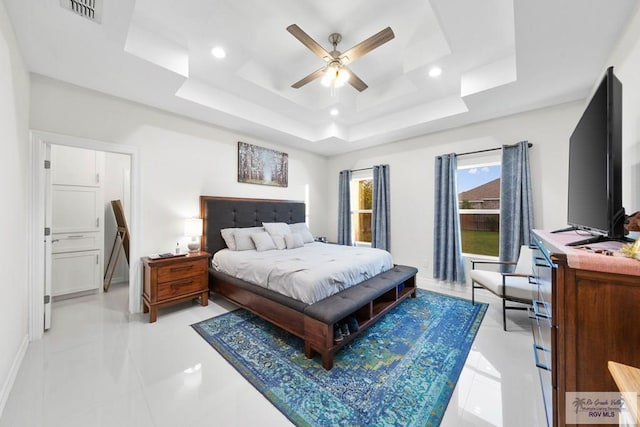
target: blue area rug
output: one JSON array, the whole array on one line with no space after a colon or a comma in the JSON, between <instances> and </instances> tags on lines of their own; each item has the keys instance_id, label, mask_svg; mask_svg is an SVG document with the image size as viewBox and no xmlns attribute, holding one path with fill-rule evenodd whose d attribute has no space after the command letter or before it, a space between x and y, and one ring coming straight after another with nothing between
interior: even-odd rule
<instances>
[{"instance_id":1,"label":"blue area rug","mask_svg":"<svg viewBox=\"0 0 640 427\"><path fill-rule=\"evenodd\" d=\"M310 360L304 357L302 340L241 309L192 325L194 329L285 415L296 425L305 426L383 426L400 425L439 426L473 341L487 308L486 304L472 305L470 301L419 289L417 298L406 300L365 331L336 355L333 370L325 371L318 356Z\"/></svg>"}]
</instances>

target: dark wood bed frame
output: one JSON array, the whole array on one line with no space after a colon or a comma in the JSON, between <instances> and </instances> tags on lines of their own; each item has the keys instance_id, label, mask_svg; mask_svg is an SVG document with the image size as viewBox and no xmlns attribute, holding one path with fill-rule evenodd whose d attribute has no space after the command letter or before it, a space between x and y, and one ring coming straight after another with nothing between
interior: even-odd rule
<instances>
[{"instance_id":1,"label":"dark wood bed frame","mask_svg":"<svg viewBox=\"0 0 640 427\"><path fill-rule=\"evenodd\" d=\"M416 296L415 267L397 266L390 270L318 302L313 304L306 304L283 295L209 269L209 290L250 311L277 326L301 338L304 342L305 357L312 358L315 352L321 355L323 367L328 370L332 368L334 355L361 332L406 298ZM204 224L203 249L212 254L226 247L219 231L224 228L263 226L261 222L281 222L292 223L305 222L305 202L284 200L254 199L200 196L201 215ZM355 316L359 324L359 330L351 334L338 343L334 343L333 326L349 316Z\"/></svg>"}]
</instances>

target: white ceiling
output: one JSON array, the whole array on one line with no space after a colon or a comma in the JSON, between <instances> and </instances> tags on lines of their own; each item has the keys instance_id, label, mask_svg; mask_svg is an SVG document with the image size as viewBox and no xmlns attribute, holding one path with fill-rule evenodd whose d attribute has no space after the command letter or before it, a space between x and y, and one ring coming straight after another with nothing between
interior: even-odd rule
<instances>
[{"instance_id":1,"label":"white ceiling","mask_svg":"<svg viewBox=\"0 0 640 427\"><path fill-rule=\"evenodd\" d=\"M611 50L636 5L636 0L381 0L333 0L311 1L287 0L168 0L104 1L99 24L60 7L71 0L4 0L16 31L18 42L30 71L221 126L263 139L325 155L331 155L586 97L604 69ZM390 25L396 38L348 65L370 87L361 93L347 85L333 94L316 80L297 90L289 86L325 63L286 31L286 27L295 23L330 52L329 33L338 32L344 36L337 50L344 51ZM209 51L218 44L228 52L224 60L215 59ZM444 70L439 78L430 78L427 71L435 64ZM333 118L328 112L336 107L341 113Z\"/></svg>"}]
</instances>

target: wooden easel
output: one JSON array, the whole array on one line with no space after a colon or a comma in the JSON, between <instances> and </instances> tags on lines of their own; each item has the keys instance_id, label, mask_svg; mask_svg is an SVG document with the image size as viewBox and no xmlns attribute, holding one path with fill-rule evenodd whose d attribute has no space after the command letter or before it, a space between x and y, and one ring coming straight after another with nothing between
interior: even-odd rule
<instances>
[{"instance_id":1,"label":"wooden easel","mask_svg":"<svg viewBox=\"0 0 640 427\"><path fill-rule=\"evenodd\" d=\"M121 202L120 200L112 200L111 203L116 221L117 229L104 277L103 284L104 292L108 292L114 272L116 268L120 254L124 248L124 251L127 263L129 265L129 233ZM112 265L111 262L115 252L115 258Z\"/></svg>"}]
</instances>

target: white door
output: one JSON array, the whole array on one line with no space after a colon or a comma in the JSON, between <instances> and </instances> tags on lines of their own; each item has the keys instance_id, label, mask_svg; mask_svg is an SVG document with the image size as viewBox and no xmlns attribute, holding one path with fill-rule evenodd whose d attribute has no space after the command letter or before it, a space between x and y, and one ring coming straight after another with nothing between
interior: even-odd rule
<instances>
[{"instance_id":1,"label":"white door","mask_svg":"<svg viewBox=\"0 0 640 427\"><path fill-rule=\"evenodd\" d=\"M52 214L51 189L51 169L50 171L51 148L50 144L45 144L44 149L45 151L44 156L45 160L44 165L44 173L43 177L44 185L45 228L44 255L45 264L44 267L44 330L50 329L51 325L51 312L52 280L51 276L52 270L52 237L51 233L52 227Z\"/></svg>"}]
</instances>

